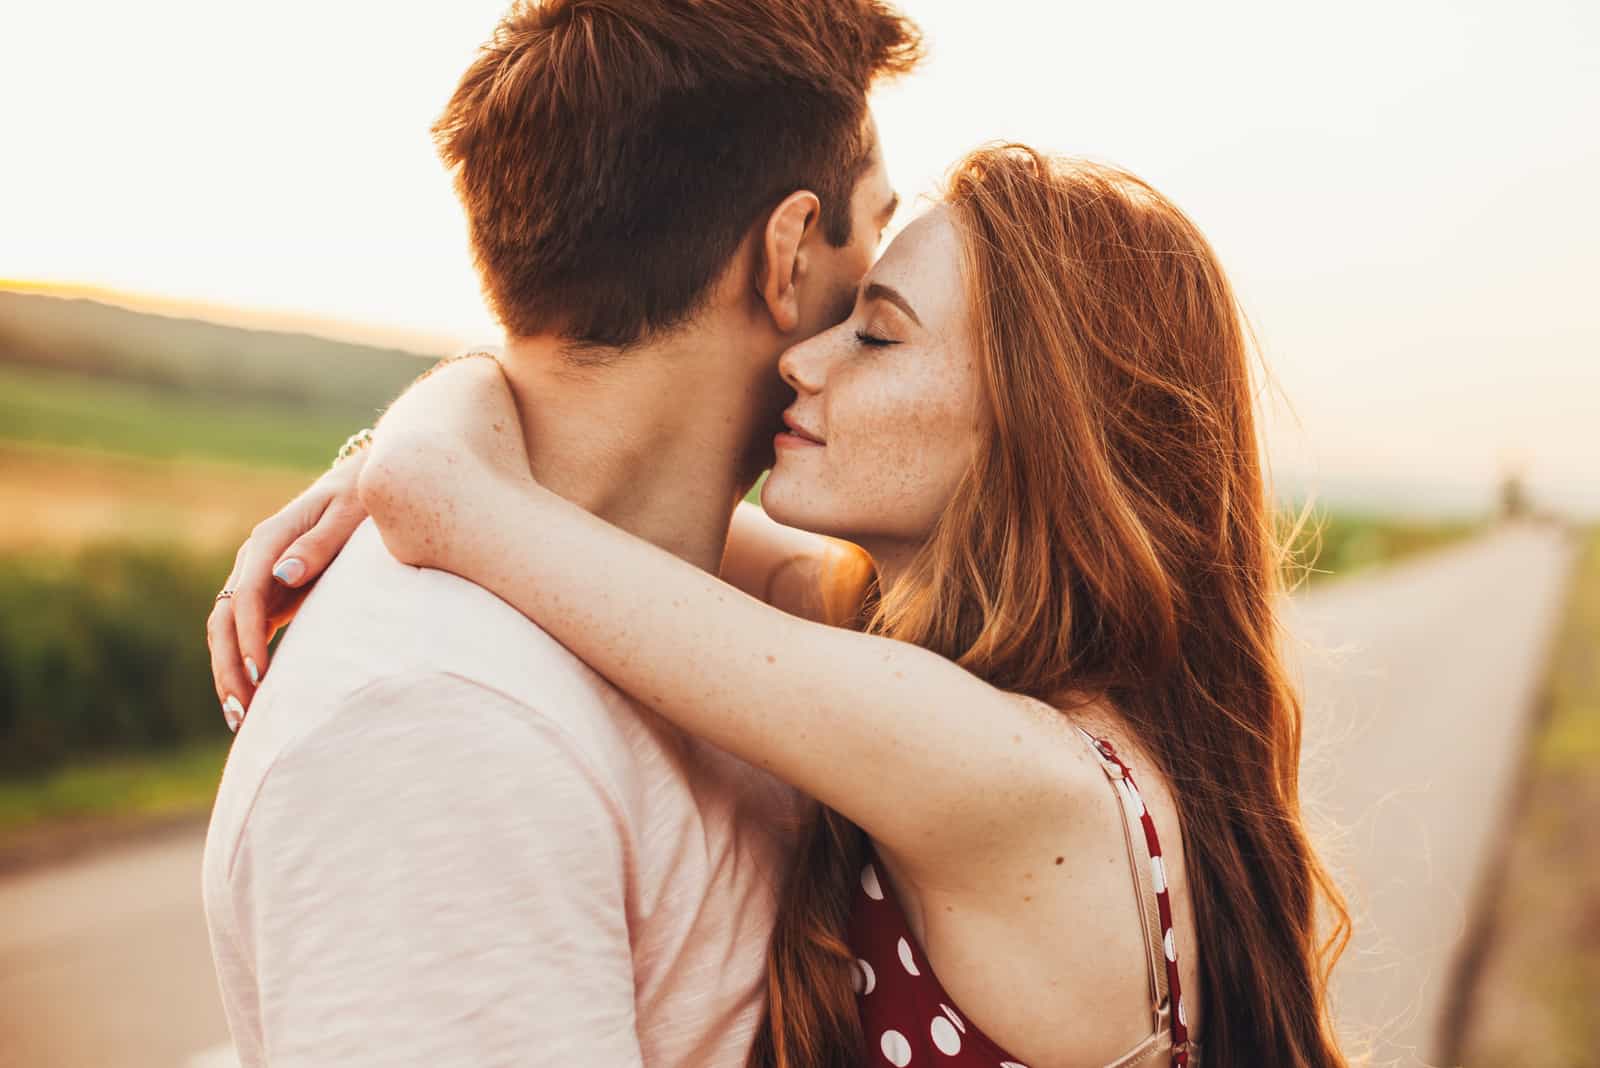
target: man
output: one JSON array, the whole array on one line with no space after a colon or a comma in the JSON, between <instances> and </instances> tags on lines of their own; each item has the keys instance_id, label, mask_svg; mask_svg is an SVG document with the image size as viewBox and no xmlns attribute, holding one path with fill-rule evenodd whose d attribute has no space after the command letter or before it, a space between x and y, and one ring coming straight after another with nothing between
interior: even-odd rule
<instances>
[{"instance_id":1,"label":"man","mask_svg":"<svg viewBox=\"0 0 1600 1068\"><path fill-rule=\"evenodd\" d=\"M762 1013L765 951L788 843L781 832L794 802L785 787L644 712L503 602L454 576L400 566L366 525L314 589L268 667L261 576L266 565L241 552L238 602L224 596L208 625L226 711L235 728L260 676L220 787L206 848L203 889L225 1007L243 1064L453 1064L742 1065ZM865 97L875 78L909 69L919 53L916 29L877 0L555 0L514 7L463 79L434 131L465 205L485 293L507 331L503 358L542 484L710 571L719 567L732 509L762 469L786 394L774 370L781 350L845 316L893 207ZM227 665L242 651L248 681Z\"/></svg>"}]
</instances>

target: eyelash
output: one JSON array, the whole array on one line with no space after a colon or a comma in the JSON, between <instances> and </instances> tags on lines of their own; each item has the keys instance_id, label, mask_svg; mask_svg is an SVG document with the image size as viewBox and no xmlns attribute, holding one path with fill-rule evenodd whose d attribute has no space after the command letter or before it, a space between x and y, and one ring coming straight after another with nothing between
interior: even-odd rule
<instances>
[{"instance_id":1,"label":"eyelash","mask_svg":"<svg viewBox=\"0 0 1600 1068\"><path fill-rule=\"evenodd\" d=\"M884 347L897 344L897 342L875 336L860 330L857 330L854 335L860 344L870 347Z\"/></svg>"}]
</instances>

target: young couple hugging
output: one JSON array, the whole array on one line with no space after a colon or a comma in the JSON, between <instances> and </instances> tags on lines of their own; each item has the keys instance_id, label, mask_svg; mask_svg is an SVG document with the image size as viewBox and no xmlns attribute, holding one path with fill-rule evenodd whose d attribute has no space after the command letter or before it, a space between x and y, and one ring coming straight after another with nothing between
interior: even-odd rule
<instances>
[{"instance_id":1,"label":"young couple hugging","mask_svg":"<svg viewBox=\"0 0 1600 1068\"><path fill-rule=\"evenodd\" d=\"M1303 829L1297 793L1301 709L1279 654L1279 558L1255 425L1248 335L1216 255L1179 209L1130 173L1012 145L982 148L955 164L941 196L873 260L895 205L867 99L874 81L913 69L922 51L916 27L880 0L552 0L514 7L463 78L435 131L465 206L482 284L507 336L499 355L452 361L402 395L371 439L251 536L207 627L220 699L237 736L218 794L203 868L206 906L227 1015L244 1064L589 1064L609 1066L1106 1065L1342 1066L1325 996L1345 912ZM768 467L759 509L740 501ZM294 616L269 665L267 639Z\"/></svg>"}]
</instances>

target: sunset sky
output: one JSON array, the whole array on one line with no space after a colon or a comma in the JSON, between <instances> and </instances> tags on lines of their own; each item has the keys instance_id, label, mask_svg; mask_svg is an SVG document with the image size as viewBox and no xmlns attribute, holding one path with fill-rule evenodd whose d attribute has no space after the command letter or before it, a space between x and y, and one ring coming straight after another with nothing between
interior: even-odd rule
<instances>
[{"instance_id":1,"label":"sunset sky","mask_svg":"<svg viewBox=\"0 0 1600 1068\"><path fill-rule=\"evenodd\" d=\"M1252 316L1285 402L1273 403L1274 459L1279 471L1334 496L1359 490L1386 504L1472 504L1514 465L1544 499L1600 512L1600 162L1600 3L1411 1L1317 6L1262 3L1068 5L1027 0L907 0L931 41L931 65L876 100L891 173L912 209L948 163L981 141L1004 137L1119 163L1143 175L1182 205L1213 238ZM427 129L505 0L436 2L166 0L11 4L0 18L0 279L92 285L187 301L412 331L433 345L493 337L466 254L462 221Z\"/></svg>"}]
</instances>

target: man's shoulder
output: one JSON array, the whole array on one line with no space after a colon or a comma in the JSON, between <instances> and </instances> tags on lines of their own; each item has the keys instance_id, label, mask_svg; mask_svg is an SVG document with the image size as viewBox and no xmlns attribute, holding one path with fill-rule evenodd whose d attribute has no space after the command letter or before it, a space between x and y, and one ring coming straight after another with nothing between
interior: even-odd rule
<instances>
[{"instance_id":1,"label":"man's shoulder","mask_svg":"<svg viewBox=\"0 0 1600 1068\"><path fill-rule=\"evenodd\" d=\"M571 767L606 791L605 761L585 731L570 729L584 720L560 714L562 710L537 694L508 692L481 678L431 666L385 674L340 696L332 705L333 714L319 716L304 729L269 740L272 768L302 768L320 764L345 768L364 777L451 785L472 790L484 785L484 776L504 772L536 781L550 763ZM238 741L249 742L247 722Z\"/></svg>"},{"instance_id":2,"label":"man's shoulder","mask_svg":"<svg viewBox=\"0 0 1600 1068\"><path fill-rule=\"evenodd\" d=\"M407 567L388 555L371 524L362 527L307 600L274 655L229 756L213 817L213 830L242 824L262 783L284 760L310 761L320 752L349 752L367 738L394 744L399 722L426 723L447 738L471 744L463 735L504 732L533 746L559 744L600 783L626 781L641 766L659 766L661 761L644 758L660 746L659 722L520 613L488 591L447 573ZM424 749L412 774L435 775ZM358 761L352 772L381 771Z\"/></svg>"},{"instance_id":3,"label":"man's shoulder","mask_svg":"<svg viewBox=\"0 0 1600 1068\"><path fill-rule=\"evenodd\" d=\"M286 684L275 689L263 684L234 742L219 795L235 787L251 790L278 764L328 750L351 754L365 747L394 746L401 727L418 737L443 739L444 750L485 734L503 740L509 750L526 745L560 748L604 779L625 778L637 760L642 741L651 733L650 716L613 689L592 686L563 663L516 672L508 679L499 673L461 669L444 662L375 673L323 694ZM429 762L430 751L420 747L410 755L423 766ZM358 762L360 773L387 771ZM424 766L413 770L413 774L428 774Z\"/></svg>"},{"instance_id":4,"label":"man's shoulder","mask_svg":"<svg viewBox=\"0 0 1600 1068\"><path fill-rule=\"evenodd\" d=\"M575 794L587 798L593 833L605 832L620 824L619 781L627 772L611 761L596 731L569 731L560 716L549 716L517 696L472 678L431 667L376 678L313 710L293 710L266 703L250 711L229 755L213 811L207 847L207 865L225 878L250 827L270 821L274 838L312 818L339 811L349 818L369 804L395 805L402 797L449 822L469 807L515 809L556 799L576 816Z\"/></svg>"},{"instance_id":5,"label":"man's shoulder","mask_svg":"<svg viewBox=\"0 0 1600 1068\"><path fill-rule=\"evenodd\" d=\"M511 690L520 682L572 676L599 690L611 687L534 622L488 590L449 572L405 566L389 554L371 521L362 525L310 594L284 638L282 654L314 664L342 651L345 658L358 661L372 677L393 673L396 665L438 667Z\"/></svg>"},{"instance_id":6,"label":"man's shoulder","mask_svg":"<svg viewBox=\"0 0 1600 1068\"><path fill-rule=\"evenodd\" d=\"M553 719L603 723L618 715L637 715L637 706L536 624L488 590L447 572L405 566L389 555L371 522L363 525L308 598L276 651L257 701L285 715L305 715L302 710L338 704L362 688L416 672L438 672L496 691Z\"/></svg>"}]
</instances>

